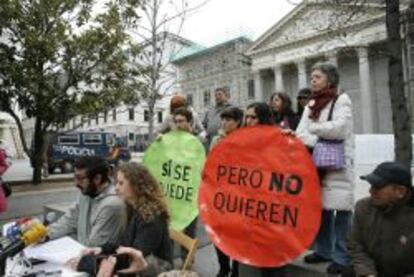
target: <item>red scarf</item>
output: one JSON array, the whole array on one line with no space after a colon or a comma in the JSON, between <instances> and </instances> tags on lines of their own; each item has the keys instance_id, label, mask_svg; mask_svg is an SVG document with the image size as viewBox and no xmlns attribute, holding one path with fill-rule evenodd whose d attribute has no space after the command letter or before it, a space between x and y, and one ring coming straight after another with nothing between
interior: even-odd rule
<instances>
[{"instance_id":1,"label":"red scarf","mask_svg":"<svg viewBox=\"0 0 414 277\"><path fill-rule=\"evenodd\" d=\"M321 91L313 92L310 100L308 105L310 109L310 111L309 118L315 121L319 119L320 114L323 108L330 103L336 96L337 98L337 89L335 88L328 88Z\"/></svg>"}]
</instances>

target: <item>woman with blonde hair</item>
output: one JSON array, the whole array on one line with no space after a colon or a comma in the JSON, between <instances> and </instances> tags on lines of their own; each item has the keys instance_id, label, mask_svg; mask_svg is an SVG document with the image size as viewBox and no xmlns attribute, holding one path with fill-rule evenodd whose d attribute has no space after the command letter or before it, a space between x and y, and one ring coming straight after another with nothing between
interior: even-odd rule
<instances>
[{"instance_id":1,"label":"woman with blonde hair","mask_svg":"<svg viewBox=\"0 0 414 277\"><path fill-rule=\"evenodd\" d=\"M85 271L90 273L97 272L97 268L91 268L91 265L96 264L96 259L92 259L97 255L111 255L116 252L120 253L124 252L125 247L133 248L142 252L144 257L155 256L157 261L164 261L164 263L158 263L158 265L162 264L162 271L170 269L172 264L172 251L170 242L168 225L170 217L161 187L146 167L140 164L133 162L122 164L118 167L116 185L116 190L118 194L127 204L128 216L128 222L126 231L121 241L120 245L111 245L107 244L100 247L86 249L83 254L87 254L80 261L77 268L80 271ZM131 272L129 261L127 257L117 256L116 268L127 268L129 269L117 271L120 273L127 273Z\"/></svg>"}]
</instances>

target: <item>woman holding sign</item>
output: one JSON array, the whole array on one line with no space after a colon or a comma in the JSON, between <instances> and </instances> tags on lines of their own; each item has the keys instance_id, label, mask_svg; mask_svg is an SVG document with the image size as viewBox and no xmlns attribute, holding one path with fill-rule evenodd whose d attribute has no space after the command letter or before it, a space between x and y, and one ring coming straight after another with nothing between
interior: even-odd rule
<instances>
[{"instance_id":1,"label":"woman holding sign","mask_svg":"<svg viewBox=\"0 0 414 277\"><path fill-rule=\"evenodd\" d=\"M312 67L311 79L312 97L305 110L296 132L297 136L308 146L313 148L313 159L319 173L321 182L323 209L321 226L315 242L315 252L305 257L305 262L309 263L332 262L327 269L327 273L336 274L341 273L344 268L349 265L349 259L346 249L346 237L350 228L352 212L354 201L354 171L353 167L354 151L354 143L352 109L352 105L349 95L338 92L339 76L337 67L329 63L318 63ZM326 167L326 160L333 160L333 165ZM334 153L328 159L324 155ZM323 156L321 150L325 150Z\"/></svg>"},{"instance_id":2,"label":"woman holding sign","mask_svg":"<svg viewBox=\"0 0 414 277\"><path fill-rule=\"evenodd\" d=\"M269 125L274 125L271 108L266 103L262 102L256 102L247 106L245 114L245 122L246 126ZM285 276L285 268L283 267L256 268L245 264L240 264L240 274L242 277L246 276L275 277L281 277Z\"/></svg>"},{"instance_id":3,"label":"woman holding sign","mask_svg":"<svg viewBox=\"0 0 414 277\"><path fill-rule=\"evenodd\" d=\"M243 111L237 107L229 107L224 110L220 116L221 118L221 128L219 131L219 135L213 137L210 147L210 151L220 140L229 134L241 127L243 123ZM230 258L225 254L216 246L215 247L216 250L220 269L217 277L226 277L230 272ZM231 277L238 277L238 263L235 261L233 261L231 272Z\"/></svg>"}]
</instances>

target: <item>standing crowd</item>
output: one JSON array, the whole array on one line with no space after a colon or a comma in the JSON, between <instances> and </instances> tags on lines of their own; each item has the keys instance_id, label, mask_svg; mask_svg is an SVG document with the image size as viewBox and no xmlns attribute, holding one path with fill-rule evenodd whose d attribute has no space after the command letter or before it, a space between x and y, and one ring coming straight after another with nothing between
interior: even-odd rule
<instances>
[{"instance_id":1,"label":"standing crowd","mask_svg":"<svg viewBox=\"0 0 414 277\"><path fill-rule=\"evenodd\" d=\"M369 276L392 277L407 276L414 271L414 265L410 256L414 251L414 207L411 171L399 162L386 162L381 164L370 174L360 177L371 185L369 197L354 203L354 144L352 106L350 97L339 89L339 74L337 68L329 63L316 63L311 70L311 89L303 88L298 92L296 113L287 92L272 93L268 103L256 102L249 105L243 110L230 104L230 94L224 89L220 88L215 91L216 105L208 110L204 118L200 120L183 95L172 96L169 116L157 131L157 139L162 139L163 134L174 129L189 132L199 137L210 150L225 137L236 130L245 126L266 125L281 129L284 135L298 137L308 148L318 170L323 211L320 228L313 245L312 252L303 258L306 263L330 262L326 272L346 276ZM146 276L156 276L155 272L166 271L172 268L172 253L168 230L170 216L159 184L144 166L134 163L124 163L117 167L115 187L108 173L108 166L103 159L96 157L82 157L75 165L75 183L82 193L73 208L64 216L48 227L48 238L52 239L67 235L75 236L79 242L89 247L82 254L68 262L73 268L99 276L112 276L113 272ZM216 277L235 276L287 276L286 267L272 268L257 268L233 261L216 247L220 269ZM331 145L338 149L341 156L332 167L323 166L325 161L317 158L317 149ZM196 220L186 230L187 235L195 237ZM102 254L113 256L102 259Z\"/></svg>"}]
</instances>

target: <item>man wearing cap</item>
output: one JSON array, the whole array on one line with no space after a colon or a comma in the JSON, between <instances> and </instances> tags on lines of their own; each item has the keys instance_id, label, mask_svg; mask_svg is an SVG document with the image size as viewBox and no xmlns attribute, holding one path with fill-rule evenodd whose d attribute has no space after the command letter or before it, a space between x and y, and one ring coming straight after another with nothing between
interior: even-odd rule
<instances>
[{"instance_id":1,"label":"man wearing cap","mask_svg":"<svg viewBox=\"0 0 414 277\"><path fill-rule=\"evenodd\" d=\"M362 199L356 204L353 226L350 234L348 246L354 273L344 276L363 276L392 277L407 276L414 271L414 210L412 180L410 170L398 162L384 162L377 166L373 172L360 178L370 183L370 197Z\"/></svg>"}]
</instances>

